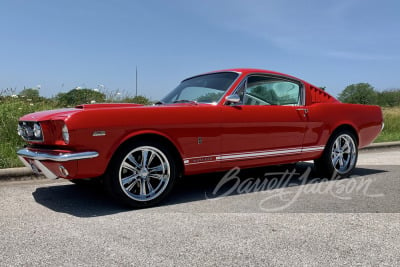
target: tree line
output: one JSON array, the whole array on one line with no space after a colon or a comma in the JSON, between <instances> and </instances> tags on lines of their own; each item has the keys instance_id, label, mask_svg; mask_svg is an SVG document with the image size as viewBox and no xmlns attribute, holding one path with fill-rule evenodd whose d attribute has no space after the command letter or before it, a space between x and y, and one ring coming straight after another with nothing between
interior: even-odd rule
<instances>
[{"instance_id":1,"label":"tree line","mask_svg":"<svg viewBox=\"0 0 400 267\"><path fill-rule=\"evenodd\" d=\"M28 99L35 102L39 101L46 102L51 102L61 107L72 107L81 104L99 103L110 102L132 103L148 105L153 103L152 101L146 97L141 95L136 96L122 95L118 92L101 92L97 89L83 88L76 88L72 89L66 93L58 93L55 97L47 98L40 96L38 88L25 88L20 93L12 96ZM374 87L367 83L358 83L347 86L339 95L338 98L343 103L365 104L378 105L384 107L391 107L400 106L400 89L377 91ZM4 97L4 94L0 94L0 98ZM324 90L325 90L325 87L319 87Z\"/></svg>"},{"instance_id":2,"label":"tree line","mask_svg":"<svg viewBox=\"0 0 400 267\"><path fill-rule=\"evenodd\" d=\"M360 83L356 84L352 84L348 86L340 93L338 98L341 102L346 103L363 104L378 105L384 107L391 107L400 106L400 89L396 89L380 91L376 91L374 87L367 83Z\"/></svg>"},{"instance_id":3,"label":"tree line","mask_svg":"<svg viewBox=\"0 0 400 267\"><path fill-rule=\"evenodd\" d=\"M123 95L118 92L101 92L97 89L83 88L76 88L72 89L66 93L59 93L55 96L51 98L46 98L40 95L38 88L25 88L19 93L11 96L15 97L29 99L34 102L52 102L61 107L72 107L81 104L106 103L107 102L134 103L147 105L152 103L152 101L146 97L141 95L135 96Z\"/></svg>"}]
</instances>

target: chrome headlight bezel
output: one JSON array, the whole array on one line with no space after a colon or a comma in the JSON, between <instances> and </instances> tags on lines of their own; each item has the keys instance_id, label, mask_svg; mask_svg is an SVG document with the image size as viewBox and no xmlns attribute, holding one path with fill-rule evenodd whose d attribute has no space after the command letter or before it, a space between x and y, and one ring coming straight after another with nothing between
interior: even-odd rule
<instances>
[{"instance_id":1,"label":"chrome headlight bezel","mask_svg":"<svg viewBox=\"0 0 400 267\"><path fill-rule=\"evenodd\" d=\"M32 142L44 142L44 134L40 122L28 121L20 121L18 124L17 131L18 135L22 137L25 141Z\"/></svg>"},{"instance_id":2,"label":"chrome headlight bezel","mask_svg":"<svg viewBox=\"0 0 400 267\"><path fill-rule=\"evenodd\" d=\"M33 128L33 133L36 138L42 138L43 135L42 130L42 129L39 123L34 123Z\"/></svg>"},{"instance_id":3,"label":"chrome headlight bezel","mask_svg":"<svg viewBox=\"0 0 400 267\"><path fill-rule=\"evenodd\" d=\"M17 129L17 134L23 138L24 131L20 124L18 124Z\"/></svg>"}]
</instances>

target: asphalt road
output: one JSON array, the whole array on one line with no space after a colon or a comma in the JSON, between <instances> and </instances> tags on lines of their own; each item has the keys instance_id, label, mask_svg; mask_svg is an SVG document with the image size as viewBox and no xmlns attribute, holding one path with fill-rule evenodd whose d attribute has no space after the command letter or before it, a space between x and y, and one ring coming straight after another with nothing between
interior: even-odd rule
<instances>
[{"instance_id":1,"label":"asphalt road","mask_svg":"<svg viewBox=\"0 0 400 267\"><path fill-rule=\"evenodd\" d=\"M358 168L350 179L320 179L311 171L309 162L292 166L265 168L245 171L188 177L179 183L172 195L161 206L143 210L129 210L110 199L97 187L81 187L62 180L52 181L46 180L0 181L0 266L124 266L129 265L154 266L221 265L225 266L266 265L322 265L326 266L349 265L375 266L379 265L400 266L400 149L380 149L360 152Z\"/></svg>"}]
</instances>

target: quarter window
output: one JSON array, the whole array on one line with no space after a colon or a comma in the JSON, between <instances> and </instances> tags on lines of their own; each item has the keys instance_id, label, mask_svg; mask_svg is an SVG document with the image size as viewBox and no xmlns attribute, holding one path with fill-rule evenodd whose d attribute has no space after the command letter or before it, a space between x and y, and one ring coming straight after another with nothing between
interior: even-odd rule
<instances>
[{"instance_id":1,"label":"quarter window","mask_svg":"<svg viewBox=\"0 0 400 267\"><path fill-rule=\"evenodd\" d=\"M300 105L300 85L296 83L289 81L281 80L274 78L258 76L250 76L247 81L246 89L243 93L243 104L246 105Z\"/></svg>"}]
</instances>

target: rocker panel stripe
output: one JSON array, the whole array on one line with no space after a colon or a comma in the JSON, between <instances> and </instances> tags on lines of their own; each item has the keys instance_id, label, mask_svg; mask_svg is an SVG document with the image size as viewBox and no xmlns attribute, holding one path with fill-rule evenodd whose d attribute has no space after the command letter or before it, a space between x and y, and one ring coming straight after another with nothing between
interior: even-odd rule
<instances>
[{"instance_id":1,"label":"rocker panel stripe","mask_svg":"<svg viewBox=\"0 0 400 267\"><path fill-rule=\"evenodd\" d=\"M186 158L184 160L184 164L187 165L199 164L213 162L222 161L226 161L246 159L253 159L265 157L278 156L293 154L296 154L304 152L315 152L324 150L325 146L313 146L309 147L301 148L302 147L294 148L282 149L272 150L267 150L248 152L236 153L217 155L212 155L196 157Z\"/></svg>"}]
</instances>

